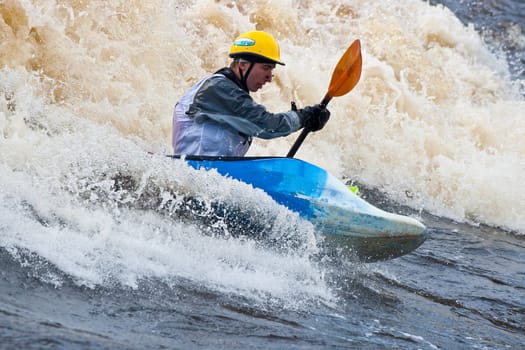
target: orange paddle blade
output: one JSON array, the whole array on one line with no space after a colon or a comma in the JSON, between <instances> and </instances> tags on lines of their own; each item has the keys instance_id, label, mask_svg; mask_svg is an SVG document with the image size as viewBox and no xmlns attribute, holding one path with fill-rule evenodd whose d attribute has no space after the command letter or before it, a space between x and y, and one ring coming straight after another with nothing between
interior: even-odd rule
<instances>
[{"instance_id":1,"label":"orange paddle blade","mask_svg":"<svg viewBox=\"0 0 525 350\"><path fill-rule=\"evenodd\" d=\"M327 93L321 103L321 105L327 106L327 105L333 97L341 96L347 93L354 88L360 79L362 68L362 61L361 48L359 39L356 39L348 48L340 59L333 72ZM309 128L305 127L297 139L287 155L288 158L293 158L295 154L306 137L311 130Z\"/></svg>"},{"instance_id":2,"label":"orange paddle blade","mask_svg":"<svg viewBox=\"0 0 525 350\"><path fill-rule=\"evenodd\" d=\"M347 93L354 88L360 79L362 68L362 60L360 40L356 39L345 52L334 69L327 93L325 99L329 100L333 97L341 96Z\"/></svg>"}]
</instances>

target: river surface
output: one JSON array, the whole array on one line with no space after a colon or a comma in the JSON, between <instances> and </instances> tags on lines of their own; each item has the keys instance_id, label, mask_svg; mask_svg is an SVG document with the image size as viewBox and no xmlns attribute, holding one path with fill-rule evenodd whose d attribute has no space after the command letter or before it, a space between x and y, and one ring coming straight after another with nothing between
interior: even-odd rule
<instances>
[{"instance_id":1,"label":"river surface","mask_svg":"<svg viewBox=\"0 0 525 350\"><path fill-rule=\"evenodd\" d=\"M0 349L521 349L525 343L525 68L525 5L520 1L243 1L182 0L172 1L0 1ZM214 172L196 171L164 154L171 154L171 116L174 103L194 82L228 63L227 52L235 34L256 28L272 32L280 43L285 66L276 68L274 82L253 97L274 111L288 110L292 99L300 106L316 103L323 97L335 63L350 43L359 37L363 51L363 75L355 90L330 102L332 117L325 129L308 137L296 156L329 170L335 176L359 185L362 198L385 210L415 217L429 227L429 239L414 252L394 260L365 264L323 254L316 245L319 237L312 225L248 185L221 177ZM267 246L256 240L215 235L227 226L219 219L207 216L206 206L217 201L236 205L268 226L277 246ZM268 141L256 139L248 155L285 155L297 135ZM189 199L198 199L204 209L186 208Z\"/></svg>"}]
</instances>

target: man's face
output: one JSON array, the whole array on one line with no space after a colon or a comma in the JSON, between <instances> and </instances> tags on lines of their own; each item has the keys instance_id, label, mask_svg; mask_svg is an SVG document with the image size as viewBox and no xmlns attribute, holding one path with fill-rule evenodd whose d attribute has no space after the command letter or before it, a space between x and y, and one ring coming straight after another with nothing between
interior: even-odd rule
<instances>
[{"instance_id":1,"label":"man's face","mask_svg":"<svg viewBox=\"0 0 525 350\"><path fill-rule=\"evenodd\" d=\"M255 63L252 69L249 74L246 82L248 88L250 92L255 92L259 90L266 82L271 82L273 77L272 73L274 68L275 68L275 64L269 63ZM251 63L244 62L240 64L240 68L245 75Z\"/></svg>"}]
</instances>

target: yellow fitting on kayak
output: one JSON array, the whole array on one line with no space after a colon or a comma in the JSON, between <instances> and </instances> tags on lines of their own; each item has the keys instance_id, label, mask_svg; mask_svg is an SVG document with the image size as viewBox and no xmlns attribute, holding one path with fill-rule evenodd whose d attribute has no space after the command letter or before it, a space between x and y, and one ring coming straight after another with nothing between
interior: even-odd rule
<instances>
[{"instance_id":1,"label":"yellow fitting on kayak","mask_svg":"<svg viewBox=\"0 0 525 350\"><path fill-rule=\"evenodd\" d=\"M359 195L359 190L358 186L348 186L348 187L355 195Z\"/></svg>"}]
</instances>

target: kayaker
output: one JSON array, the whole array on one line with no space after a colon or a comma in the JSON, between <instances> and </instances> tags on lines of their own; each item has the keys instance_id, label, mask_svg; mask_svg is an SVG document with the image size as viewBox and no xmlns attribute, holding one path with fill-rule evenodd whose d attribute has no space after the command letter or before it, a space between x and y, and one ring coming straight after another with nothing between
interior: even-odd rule
<instances>
[{"instance_id":1,"label":"kayaker","mask_svg":"<svg viewBox=\"0 0 525 350\"><path fill-rule=\"evenodd\" d=\"M284 65L280 60L280 51L277 41L269 34L262 31L249 31L237 37L230 49L229 55L233 60L229 67L225 67L198 82L185 93L175 106L173 117L173 136L172 141L175 154L181 155L228 156L244 156L250 147L253 137L268 139L285 136L307 126L312 132L322 129L328 120L330 113L325 107L319 104L303 108L298 110L292 107L290 111L279 113L271 113L262 105L255 102L249 93L258 91L263 85L272 81L272 73L277 64Z\"/></svg>"}]
</instances>

